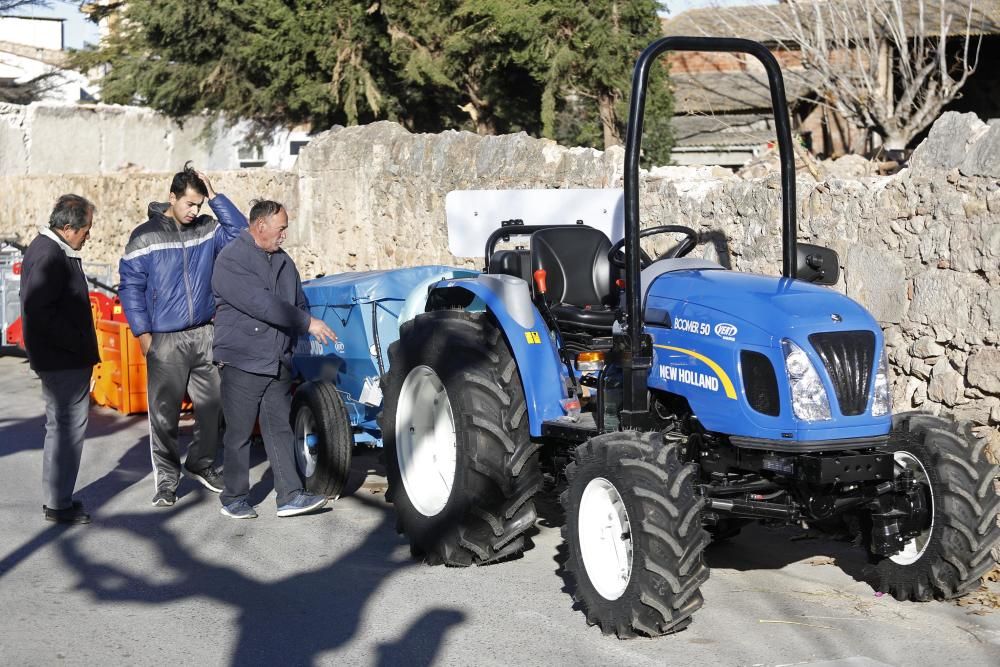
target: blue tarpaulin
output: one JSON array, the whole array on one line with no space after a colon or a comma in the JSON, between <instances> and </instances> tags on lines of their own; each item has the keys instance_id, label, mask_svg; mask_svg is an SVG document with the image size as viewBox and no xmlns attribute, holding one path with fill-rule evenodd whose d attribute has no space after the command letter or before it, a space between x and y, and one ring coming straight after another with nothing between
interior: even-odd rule
<instances>
[{"instance_id":1,"label":"blue tarpaulin","mask_svg":"<svg viewBox=\"0 0 1000 667\"><path fill-rule=\"evenodd\" d=\"M372 388L378 386L380 370L388 370L388 346L399 338L399 316L404 310L408 317L423 311L427 288L438 280L476 275L475 271L443 266L422 266L390 270L343 273L305 281L303 288L311 314L327 323L338 336L338 342L324 346L306 336L301 339L294 361L295 369L305 380L322 380L334 382L344 398L352 423L370 433L377 430L374 420L381 408L380 394L376 405L362 403L362 395L367 381L370 390L365 397L371 402ZM357 441L372 440L360 433Z\"/></svg>"}]
</instances>

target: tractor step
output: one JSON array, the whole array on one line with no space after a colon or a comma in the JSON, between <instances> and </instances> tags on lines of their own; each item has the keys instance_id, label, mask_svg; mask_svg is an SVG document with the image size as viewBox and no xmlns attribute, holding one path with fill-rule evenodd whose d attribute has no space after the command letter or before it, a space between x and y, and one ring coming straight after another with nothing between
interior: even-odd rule
<instances>
[{"instance_id":1,"label":"tractor step","mask_svg":"<svg viewBox=\"0 0 1000 667\"><path fill-rule=\"evenodd\" d=\"M571 417L563 417L543 422L542 427L542 436L553 437L574 442L583 442L599 434L597 426L592 413L582 413L575 422Z\"/></svg>"}]
</instances>

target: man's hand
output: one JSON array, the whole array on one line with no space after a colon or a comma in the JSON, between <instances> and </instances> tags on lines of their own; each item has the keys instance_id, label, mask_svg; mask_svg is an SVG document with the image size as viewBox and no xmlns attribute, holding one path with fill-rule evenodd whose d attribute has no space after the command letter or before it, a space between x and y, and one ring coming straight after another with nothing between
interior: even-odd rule
<instances>
[{"instance_id":1,"label":"man's hand","mask_svg":"<svg viewBox=\"0 0 1000 667\"><path fill-rule=\"evenodd\" d=\"M212 185L210 181L204 172L197 171L196 174L202 181L205 185L208 192L208 200L214 199L217 194Z\"/></svg>"},{"instance_id":2,"label":"man's hand","mask_svg":"<svg viewBox=\"0 0 1000 667\"><path fill-rule=\"evenodd\" d=\"M327 324L318 318L311 317L309 326L308 333L318 339L320 343L324 345L337 340L337 336Z\"/></svg>"},{"instance_id":3,"label":"man's hand","mask_svg":"<svg viewBox=\"0 0 1000 667\"><path fill-rule=\"evenodd\" d=\"M144 357L147 355L152 343L152 334L147 332L139 335L138 338L141 350Z\"/></svg>"}]
</instances>

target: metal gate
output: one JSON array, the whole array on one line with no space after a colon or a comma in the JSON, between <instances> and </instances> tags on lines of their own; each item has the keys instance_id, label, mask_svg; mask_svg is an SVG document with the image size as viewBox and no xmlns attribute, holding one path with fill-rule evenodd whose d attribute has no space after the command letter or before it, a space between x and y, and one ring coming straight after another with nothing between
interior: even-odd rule
<instances>
[{"instance_id":1,"label":"metal gate","mask_svg":"<svg viewBox=\"0 0 1000 667\"><path fill-rule=\"evenodd\" d=\"M23 255L24 246L10 240L0 240L0 346L7 345L7 330L20 316L21 311L19 297L21 260Z\"/></svg>"}]
</instances>

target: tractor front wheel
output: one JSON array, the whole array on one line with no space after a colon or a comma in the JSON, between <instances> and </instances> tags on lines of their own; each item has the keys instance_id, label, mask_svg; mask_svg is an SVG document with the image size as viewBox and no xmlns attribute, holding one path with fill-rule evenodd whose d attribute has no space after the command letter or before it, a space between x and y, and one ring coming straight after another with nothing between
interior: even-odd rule
<instances>
[{"instance_id":1,"label":"tractor front wheel","mask_svg":"<svg viewBox=\"0 0 1000 667\"><path fill-rule=\"evenodd\" d=\"M927 527L917 535L908 540L900 552L879 560L875 566L878 591L892 594L896 599L919 601L959 597L978 586L981 578L994 564L990 551L1000 538L1000 527L997 522L1000 500L993 483L998 469L985 459L986 441L973 435L969 426L934 416L909 413L895 416L889 447L893 455L896 476L905 474L927 490L930 511Z\"/></svg>"},{"instance_id":2,"label":"tractor front wheel","mask_svg":"<svg viewBox=\"0 0 1000 667\"><path fill-rule=\"evenodd\" d=\"M604 633L624 638L638 635L655 636L677 632L689 625L693 613L703 605L700 587L710 575L702 554L710 539L702 524L703 499L694 493L695 466L679 461L681 435L624 431L595 436L575 450L575 461L567 467L568 487L560 497L567 517L562 533L569 549L565 569L576 584L574 599L591 625L599 625Z\"/></svg>"}]
</instances>

